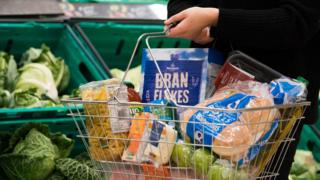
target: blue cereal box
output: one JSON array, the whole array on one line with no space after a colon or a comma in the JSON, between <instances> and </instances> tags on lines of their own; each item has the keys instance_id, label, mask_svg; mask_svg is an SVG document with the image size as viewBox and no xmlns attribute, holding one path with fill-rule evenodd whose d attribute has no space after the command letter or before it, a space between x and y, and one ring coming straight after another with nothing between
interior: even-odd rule
<instances>
[{"instance_id":1,"label":"blue cereal box","mask_svg":"<svg viewBox=\"0 0 320 180\"><path fill-rule=\"evenodd\" d=\"M171 49L162 48L160 49L151 49L152 54L157 61L164 78L164 82L161 78L161 76L157 69L156 65L150 55L148 49L143 49L142 62L142 80L140 94L141 92L142 102L147 103L156 100L165 98L165 87L164 83L166 83L170 91L170 92L177 104L182 105L195 105L204 100L208 81L208 63L212 53L208 53L213 49L205 48L191 48ZM218 68L223 62L220 60L216 63Z\"/></svg>"}]
</instances>

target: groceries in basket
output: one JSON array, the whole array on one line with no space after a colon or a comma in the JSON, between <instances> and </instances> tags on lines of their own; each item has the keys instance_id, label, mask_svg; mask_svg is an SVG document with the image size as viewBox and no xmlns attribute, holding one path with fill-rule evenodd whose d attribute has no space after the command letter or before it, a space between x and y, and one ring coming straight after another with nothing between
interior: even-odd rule
<instances>
[{"instance_id":1,"label":"groceries in basket","mask_svg":"<svg viewBox=\"0 0 320 180\"><path fill-rule=\"evenodd\" d=\"M163 80L157 68L157 67L148 50L144 48L142 63L142 83L140 91L143 102L150 102L154 100L167 98L165 92L166 88L166 84L174 101L181 105L194 105L204 100L206 91L208 69L209 49L193 48L187 49L151 49L153 56L156 59L163 76ZM217 66L211 66L211 72L217 72L223 60L218 60L213 63ZM212 70L216 68L216 71Z\"/></svg>"},{"instance_id":2,"label":"groceries in basket","mask_svg":"<svg viewBox=\"0 0 320 180\"><path fill-rule=\"evenodd\" d=\"M218 90L212 97L197 105L197 107L219 108L223 111L213 111L190 109L182 113L181 129L194 143L212 146L212 151L219 155L220 157L237 162L245 158L249 158L250 161L256 154L254 153L250 153L250 146L266 136L269 138L278 123L271 123L278 117L278 110L273 108L260 110L239 112L237 111L226 111L229 110L234 110L238 109L271 106L273 105L273 100L269 90L268 84L251 81L245 81L228 85Z\"/></svg>"},{"instance_id":3,"label":"groceries in basket","mask_svg":"<svg viewBox=\"0 0 320 180\"><path fill-rule=\"evenodd\" d=\"M85 112L88 117L86 120L86 127L88 131L89 139L90 151L93 159L98 160L118 160L122 155L126 142L125 140L128 136L128 132L130 127L129 112L129 108L125 106L121 106L116 103L112 98L115 94L119 87L120 91L117 97L120 101L128 101L127 87L123 85L121 87L120 86L120 81L116 79L110 79L108 80L91 82L80 87L81 94L82 100L87 101L110 101L103 103L88 103L84 105Z\"/></svg>"},{"instance_id":4,"label":"groceries in basket","mask_svg":"<svg viewBox=\"0 0 320 180\"><path fill-rule=\"evenodd\" d=\"M176 130L173 129L173 127L166 124L160 121L154 120L153 121L149 121L145 132L147 134L146 138L147 144L145 149L143 153L143 156L142 161L147 161L151 162L157 166L160 165L166 164L169 162L175 143L177 138L177 134Z\"/></svg>"},{"instance_id":5,"label":"groceries in basket","mask_svg":"<svg viewBox=\"0 0 320 180\"><path fill-rule=\"evenodd\" d=\"M306 84L300 81L292 79L286 78L281 78L279 79L273 80L270 84L270 91L274 98L274 103L277 104L285 104L299 102L306 100L307 92Z\"/></svg>"},{"instance_id":6,"label":"groceries in basket","mask_svg":"<svg viewBox=\"0 0 320 180\"><path fill-rule=\"evenodd\" d=\"M128 70L125 81L131 82L134 86L134 90L137 91L141 90L140 89L141 75L141 65L134 67ZM124 75L125 75L125 71L123 71L117 68L114 68L110 70L110 71L114 78L123 79Z\"/></svg>"},{"instance_id":7,"label":"groceries in basket","mask_svg":"<svg viewBox=\"0 0 320 180\"><path fill-rule=\"evenodd\" d=\"M245 180L249 179L247 172L245 170L236 168L229 164L221 161L216 161L216 162L212 164L209 168L208 172L207 177L208 180L227 180L231 179L238 180Z\"/></svg>"},{"instance_id":8,"label":"groceries in basket","mask_svg":"<svg viewBox=\"0 0 320 180\"><path fill-rule=\"evenodd\" d=\"M227 84L234 83L238 81L242 81L253 80L260 82L268 83L273 80L279 78L283 77L284 76L280 73L261 63L243 53L239 51L233 51L229 55L215 80L215 85L217 90L218 89L227 85Z\"/></svg>"},{"instance_id":9,"label":"groceries in basket","mask_svg":"<svg viewBox=\"0 0 320 180\"><path fill-rule=\"evenodd\" d=\"M127 161L138 162L141 160L146 144L142 139L144 134L147 123L147 122L151 120L153 115L147 112L142 112L140 113L136 113L136 114L133 119L132 117L131 125L129 133L128 138L130 141L127 148L124 152L122 156L122 160Z\"/></svg>"},{"instance_id":10,"label":"groceries in basket","mask_svg":"<svg viewBox=\"0 0 320 180\"><path fill-rule=\"evenodd\" d=\"M166 164L168 163L173 150L173 148L177 138L177 131L172 127L163 122L161 122L157 116L148 112L143 112L141 113L137 113L133 119L131 125L128 140L130 141L128 147L124 152L122 156L122 160L136 162L140 163L143 162L150 162L156 165L156 166Z\"/></svg>"},{"instance_id":11,"label":"groceries in basket","mask_svg":"<svg viewBox=\"0 0 320 180\"><path fill-rule=\"evenodd\" d=\"M168 100L164 99L158 99L160 100L155 100L151 102L153 105L145 106L144 109L145 112L149 112L152 113L158 117L159 119L160 120L171 126L176 130L178 134L178 138L182 138L182 135L180 126L180 122L178 118L178 114L176 105L172 102Z\"/></svg>"},{"instance_id":12,"label":"groceries in basket","mask_svg":"<svg viewBox=\"0 0 320 180\"><path fill-rule=\"evenodd\" d=\"M185 144L183 141L179 140L175 145L171 156L171 160L174 162L177 167L190 167L191 165L191 160L194 150L192 146L190 145Z\"/></svg>"}]
</instances>

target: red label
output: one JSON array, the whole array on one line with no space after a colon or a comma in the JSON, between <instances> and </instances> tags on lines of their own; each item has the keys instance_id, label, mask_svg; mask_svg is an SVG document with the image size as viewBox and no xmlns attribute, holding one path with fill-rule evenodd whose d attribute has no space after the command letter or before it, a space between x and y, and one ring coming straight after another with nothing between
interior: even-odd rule
<instances>
[{"instance_id":1,"label":"red label","mask_svg":"<svg viewBox=\"0 0 320 180\"><path fill-rule=\"evenodd\" d=\"M254 76L235 66L229 63L225 63L221 69L215 81L216 90L228 84L233 83L238 81L253 80L254 80Z\"/></svg>"}]
</instances>

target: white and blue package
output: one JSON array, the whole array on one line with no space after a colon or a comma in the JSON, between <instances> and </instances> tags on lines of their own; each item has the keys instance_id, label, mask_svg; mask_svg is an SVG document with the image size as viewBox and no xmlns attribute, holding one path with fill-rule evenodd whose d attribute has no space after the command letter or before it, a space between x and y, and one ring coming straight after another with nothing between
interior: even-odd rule
<instances>
[{"instance_id":1,"label":"white and blue package","mask_svg":"<svg viewBox=\"0 0 320 180\"><path fill-rule=\"evenodd\" d=\"M178 133L178 137L182 139L182 135L179 122L177 109L175 107L174 103L171 102L165 99L158 99L160 100L155 100L150 103L155 104L160 104L164 106L145 106L144 108L144 112L148 112L151 113L156 116L159 120L163 121L170 126L172 126Z\"/></svg>"},{"instance_id":2,"label":"white and blue package","mask_svg":"<svg viewBox=\"0 0 320 180\"><path fill-rule=\"evenodd\" d=\"M274 103L277 104L285 104L299 102L305 100L307 95L307 90L306 85L302 82L287 78L281 78L279 79L273 80L270 84L270 91L274 98Z\"/></svg>"},{"instance_id":3,"label":"white and blue package","mask_svg":"<svg viewBox=\"0 0 320 180\"><path fill-rule=\"evenodd\" d=\"M169 49L162 48L160 49L151 49L153 55L157 61L164 78L164 80L168 87L170 92L177 104L182 105L195 105L204 100L208 78L208 62L209 56L216 53L209 53L210 49L208 48L183 48L179 49L167 48ZM167 98L165 96L165 85L149 53L148 49L144 49L142 59L142 79L141 86L142 90L140 90L142 102L150 102L154 100ZM217 61L221 63L223 62Z\"/></svg>"},{"instance_id":4,"label":"white and blue package","mask_svg":"<svg viewBox=\"0 0 320 180\"><path fill-rule=\"evenodd\" d=\"M192 110L188 110L182 113L182 118L184 123L181 123L182 132L186 134L193 142L204 146L211 147L212 151L223 157L239 164L243 163L254 158L259 152L262 147L272 135L278 124L277 115L278 110L274 108L275 109L265 109L250 111L242 111L244 112L234 111ZM223 109L237 109L261 107L274 105L272 97L270 93L268 84L251 81L244 81L231 84L219 89L214 95L213 97L197 105L199 107L203 107ZM254 144L259 144L259 147L257 146L250 147Z\"/></svg>"}]
</instances>

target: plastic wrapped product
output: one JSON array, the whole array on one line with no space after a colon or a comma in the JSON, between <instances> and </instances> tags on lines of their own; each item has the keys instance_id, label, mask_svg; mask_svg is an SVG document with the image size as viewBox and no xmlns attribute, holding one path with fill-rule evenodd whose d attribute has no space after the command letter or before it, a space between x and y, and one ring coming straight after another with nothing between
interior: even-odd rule
<instances>
[{"instance_id":1,"label":"plastic wrapped product","mask_svg":"<svg viewBox=\"0 0 320 180\"><path fill-rule=\"evenodd\" d=\"M128 138L127 137L130 126L130 120L118 117L129 117L129 108L112 105L108 103L84 103L84 109L87 116L86 123L86 127L88 131L89 141L91 156L96 160L116 160L120 159L124 149L126 143L124 139ZM126 86L120 86L120 81L116 79L110 79L108 80L91 82L80 87L81 94L82 100L87 101L108 101L112 102L112 98L118 87L120 87L120 92L117 98L121 101L128 101L128 97L127 90Z\"/></svg>"},{"instance_id":2,"label":"plastic wrapped product","mask_svg":"<svg viewBox=\"0 0 320 180\"><path fill-rule=\"evenodd\" d=\"M141 113L137 113L132 120L128 138L130 141L127 148L124 152L121 159L125 161L140 162L143 152L147 143L142 140L145 130L146 126L148 122L152 117L153 115L149 113L143 112Z\"/></svg>"},{"instance_id":3,"label":"plastic wrapped product","mask_svg":"<svg viewBox=\"0 0 320 180\"><path fill-rule=\"evenodd\" d=\"M281 78L279 79L273 80L270 84L271 94L273 95L275 104L285 104L299 102L305 100L307 95L307 90L306 85L302 82L295 80L287 78Z\"/></svg>"},{"instance_id":4,"label":"plastic wrapped product","mask_svg":"<svg viewBox=\"0 0 320 180\"><path fill-rule=\"evenodd\" d=\"M182 132L186 134L190 139L199 144L212 145L212 151L221 156L236 162L248 156L250 146L255 143L267 134L273 134L270 131L271 126L278 115L278 110L274 108L266 109L240 112L241 111L214 111L190 109L182 113L182 119L181 126ZM259 107L270 106L274 106L273 101L268 89L268 85L253 81L242 81L228 85L218 90L213 96L213 97L197 105L198 107L202 107L226 109L239 109ZM250 159L254 157L257 154L250 154Z\"/></svg>"},{"instance_id":5,"label":"plastic wrapped product","mask_svg":"<svg viewBox=\"0 0 320 180\"><path fill-rule=\"evenodd\" d=\"M143 161L147 161L151 162L156 166L167 164L169 162L177 137L177 133L173 128L173 127L166 124L160 121L153 120L148 123L147 128L145 132L147 135L145 140L148 142L144 151L143 156Z\"/></svg>"},{"instance_id":6,"label":"plastic wrapped product","mask_svg":"<svg viewBox=\"0 0 320 180\"><path fill-rule=\"evenodd\" d=\"M178 133L178 137L182 139L182 135L179 122L177 109L173 103L165 99L158 99L160 100L155 100L150 103L155 104L160 104L164 106L145 106L144 109L145 112L149 112L155 115L160 120L173 127Z\"/></svg>"}]
</instances>

